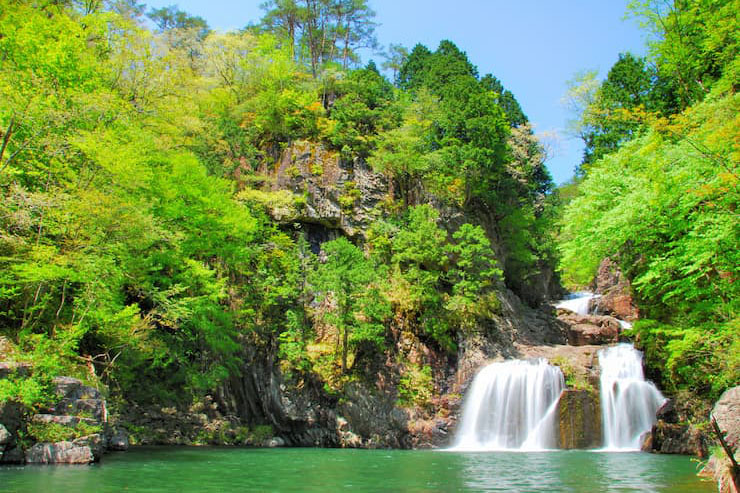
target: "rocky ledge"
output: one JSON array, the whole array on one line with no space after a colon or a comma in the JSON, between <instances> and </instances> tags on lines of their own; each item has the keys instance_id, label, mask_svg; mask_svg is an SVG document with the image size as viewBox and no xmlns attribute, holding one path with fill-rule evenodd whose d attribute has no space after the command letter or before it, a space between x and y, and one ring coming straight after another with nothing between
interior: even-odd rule
<instances>
[{"instance_id":1,"label":"rocky ledge","mask_svg":"<svg viewBox=\"0 0 740 493\"><path fill-rule=\"evenodd\" d=\"M0 463L61 464L87 464L98 461L107 450L125 450L128 446L128 438L124 430L114 430L107 426L107 412L106 403L97 389L83 384L80 380L69 377L58 377L53 380L56 397L55 403L43 412L29 416L23 406L14 402L5 402L0 405ZM37 442L26 446L18 439L21 434Z\"/></svg>"}]
</instances>

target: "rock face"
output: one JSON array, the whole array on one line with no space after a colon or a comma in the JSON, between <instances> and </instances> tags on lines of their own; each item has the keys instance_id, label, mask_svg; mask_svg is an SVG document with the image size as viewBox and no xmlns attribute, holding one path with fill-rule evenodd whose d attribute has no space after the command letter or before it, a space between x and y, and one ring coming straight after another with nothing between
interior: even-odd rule
<instances>
[{"instance_id":1,"label":"rock face","mask_svg":"<svg viewBox=\"0 0 740 493\"><path fill-rule=\"evenodd\" d=\"M596 392L585 390L566 389L561 394L556 411L558 427L558 447L564 449L583 449L596 448L602 446L601 413L599 398Z\"/></svg>"},{"instance_id":2,"label":"rock face","mask_svg":"<svg viewBox=\"0 0 740 493\"><path fill-rule=\"evenodd\" d=\"M631 286L629 282L622 273L617 265L613 260L607 258L602 261L599 267L597 275L594 281L593 289L594 293L602 296L593 301L597 312L596 313L611 315L617 318L631 322L635 320L639 317L639 312L634 303L631 293Z\"/></svg>"},{"instance_id":3,"label":"rock face","mask_svg":"<svg viewBox=\"0 0 740 493\"><path fill-rule=\"evenodd\" d=\"M53 382L58 400L47 412L34 415L31 419L31 424L58 426L69 428L73 430L102 430L107 420L107 413L105 401L97 389L85 385L78 379L62 376L54 378ZM100 433L93 433L73 440L50 443L46 442L37 443L25 452L25 462L35 464L84 464L99 461L106 448L105 437Z\"/></svg>"},{"instance_id":4,"label":"rock face","mask_svg":"<svg viewBox=\"0 0 740 493\"><path fill-rule=\"evenodd\" d=\"M273 210L272 215L278 221L298 222L323 226L330 229L339 230L346 236L353 237L363 235L368 226L379 216L380 212L377 208L388 196L389 188L387 179L381 174L373 172L362 159L349 162L341 159L338 153L328 150L317 144L305 142L296 142L282 152L275 166L271 169L264 167L260 171L271 179L268 186L272 191L287 190L305 198L305 203L298 207L294 213L281 217L280 213ZM308 236L322 235L322 228L314 228ZM310 243L315 247L322 238L317 238ZM330 233L323 229L323 234Z\"/></svg>"},{"instance_id":5,"label":"rock face","mask_svg":"<svg viewBox=\"0 0 740 493\"><path fill-rule=\"evenodd\" d=\"M704 459L707 455L707 448L706 437L701 431L690 425L686 424L680 424L670 423L660 420L652 427L651 438L643 446L643 450L666 454L694 455Z\"/></svg>"},{"instance_id":6,"label":"rock face","mask_svg":"<svg viewBox=\"0 0 740 493\"><path fill-rule=\"evenodd\" d=\"M5 463L10 463L14 464L23 462L23 454L22 450L17 442L18 432L23 427L24 411L23 406L18 403L9 401L0 402L0 464Z\"/></svg>"},{"instance_id":7,"label":"rock face","mask_svg":"<svg viewBox=\"0 0 740 493\"><path fill-rule=\"evenodd\" d=\"M558 319L565 324L568 344L576 346L610 344L618 342L620 326L619 321L610 316L592 315L579 315L566 310L559 310Z\"/></svg>"},{"instance_id":8,"label":"rock face","mask_svg":"<svg viewBox=\"0 0 740 493\"><path fill-rule=\"evenodd\" d=\"M657 422L643 442L642 449L644 451L667 454L695 455L702 458L706 457L708 448L707 437L702 431L686 421L685 410L680 408L676 401L668 399L656 413Z\"/></svg>"},{"instance_id":9,"label":"rock face","mask_svg":"<svg viewBox=\"0 0 740 493\"><path fill-rule=\"evenodd\" d=\"M26 462L32 464L88 464L96 460L91 448L86 445L79 445L72 442L65 441L53 443L38 443L31 447L26 453Z\"/></svg>"},{"instance_id":10,"label":"rock face","mask_svg":"<svg viewBox=\"0 0 740 493\"><path fill-rule=\"evenodd\" d=\"M725 391L715 405L712 411L712 416L715 418L720 429L724 434L726 443L735 454L740 446L740 386L736 386Z\"/></svg>"}]
</instances>

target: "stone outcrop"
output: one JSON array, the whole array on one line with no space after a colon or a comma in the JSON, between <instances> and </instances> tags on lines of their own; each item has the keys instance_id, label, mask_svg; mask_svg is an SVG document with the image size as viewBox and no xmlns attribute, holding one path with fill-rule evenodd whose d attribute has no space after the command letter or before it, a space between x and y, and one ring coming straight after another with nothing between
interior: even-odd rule
<instances>
[{"instance_id":1,"label":"stone outcrop","mask_svg":"<svg viewBox=\"0 0 740 493\"><path fill-rule=\"evenodd\" d=\"M582 315L576 314L567 310L558 310L558 318L564 325L567 338L568 344L576 346L610 344L618 342L619 338L620 325L618 320L611 316L593 315Z\"/></svg>"},{"instance_id":2,"label":"stone outcrop","mask_svg":"<svg viewBox=\"0 0 740 493\"><path fill-rule=\"evenodd\" d=\"M735 461L738 462L738 450L740 446L740 386L736 386L725 391L712 409L711 416L715 419L726 444ZM740 471L735 470L727 452L723 450L717 454L713 454L703 469L701 475L716 480L719 493L737 493L740 489Z\"/></svg>"},{"instance_id":3,"label":"stone outcrop","mask_svg":"<svg viewBox=\"0 0 740 493\"><path fill-rule=\"evenodd\" d=\"M350 237L363 236L368 226L381 215L378 207L389 194L388 179L383 175L375 172L362 160L347 161L340 158L339 153L327 150L322 145L306 142L296 142L282 152L274 167L264 167L259 171L269 178L263 187L271 191L290 191L297 197L302 197L301 202L294 207L292 212L286 213L274 208L270 210L274 219L285 222L297 222L322 226L339 231ZM319 242L329 238L319 238L331 233L320 228L309 228L309 235L313 248Z\"/></svg>"},{"instance_id":4,"label":"stone outcrop","mask_svg":"<svg viewBox=\"0 0 740 493\"><path fill-rule=\"evenodd\" d=\"M32 446L26 453L25 459L27 463L34 464L88 464L97 460L90 446L84 443L79 443L65 441L53 443L38 443Z\"/></svg>"},{"instance_id":5,"label":"stone outcrop","mask_svg":"<svg viewBox=\"0 0 740 493\"><path fill-rule=\"evenodd\" d=\"M22 452L16 440L18 434L18 430L22 429L24 410L20 404L13 402L7 401L5 402L0 402L0 463L17 463L19 454L22 456Z\"/></svg>"},{"instance_id":6,"label":"stone outcrop","mask_svg":"<svg viewBox=\"0 0 740 493\"><path fill-rule=\"evenodd\" d=\"M592 291L600 296L594 300L594 306L596 313L610 315L623 320L631 322L639 318L639 312L635 304L631 294L631 287L630 283L613 260L606 258L601 263L592 287Z\"/></svg>"},{"instance_id":7,"label":"stone outcrop","mask_svg":"<svg viewBox=\"0 0 740 493\"><path fill-rule=\"evenodd\" d=\"M712 416L715 418L720 429L723 432L726 443L735 454L740 446L740 386L736 386L725 391L712 409Z\"/></svg>"},{"instance_id":8,"label":"stone outcrop","mask_svg":"<svg viewBox=\"0 0 740 493\"><path fill-rule=\"evenodd\" d=\"M694 455L703 458L707 456L708 446L708 441L705 433L695 426L687 421L686 409L678 406L676 401L669 399L656 412L656 423L643 441L642 450L656 453L669 454Z\"/></svg>"},{"instance_id":9,"label":"stone outcrop","mask_svg":"<svg viewBox=\"0 0 740 493\"><path fill-rule=\"evenodd\" d=\"M704 459L707 455L707 443L706 436L697 428L688 424L668 423L660 419L653 427L652 431L642 447L644 451L649 451L657 453L668 454L694 455Z\"/></svg>"},{"instance_id":10,"label":"stone outcrop","mask_svg":"<svg viewBox=\"0 0 740 493\"><path fill-rule=\"evenodd\" d=\"M565 449L583 449L596 448L602 445L601 413L599 397L595 391L587 390L566 389L561 393L555 413L558 426L558 448Z\"/></svg>"}]
</instances>

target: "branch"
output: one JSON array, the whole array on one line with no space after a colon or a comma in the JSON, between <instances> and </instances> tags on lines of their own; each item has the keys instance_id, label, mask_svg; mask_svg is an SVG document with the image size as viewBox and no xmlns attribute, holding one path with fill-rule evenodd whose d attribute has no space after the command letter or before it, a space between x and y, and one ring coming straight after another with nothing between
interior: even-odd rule
<instances>
[{"instance_id":1,"label":"branch","mask_svg":"<svg viewBox=\"0 0 740 493\"><path fill-rule=\"evenodd\" d=\"M728 457L731 463L730 469L732 480L736 488L738 485L737 480L740 469L734 457L734 455L726 442L723 434L714 416L711 416L711 423L713 430L719 441L724 451Z\"/></svg>"}]
</instances>

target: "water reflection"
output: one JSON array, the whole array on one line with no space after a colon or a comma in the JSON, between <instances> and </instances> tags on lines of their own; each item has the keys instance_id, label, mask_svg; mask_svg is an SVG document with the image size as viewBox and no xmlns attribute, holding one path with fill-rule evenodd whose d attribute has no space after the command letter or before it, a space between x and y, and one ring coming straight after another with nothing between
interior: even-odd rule
<instances>
[{"instance_id":1,"label":"water reflection","mask_svg":"<svg viewBox=\"0 0 740 493\"><path fill-rule=\"evenodd\" d=\"M580 451L529 452L490 452L470 453L433 451L292 449L161 448L133 450L124 454L106 456L102 464L89 467L50 467L31 466L14 468L0 467L0 490L4 492L43 492L56 491L95 492L144 491L153 493L174 491L183 492L263 491L320 492L347 490L366 492L384 491L403 492L454 491L559 492L642 491L692 493L713 490L713 484L700 483L688 458L637 453L603 453Z\"/></svg>"},{"instance_id":2,"label":"water reflection","mask_svg":"<svg viewBox=\"0 0 740 493\"><path fill-rule=\"evenodd\" d=\"M699 483L690 467L682 470L674 468L677 457L658 456L641 453L602 453L583 451L555 451L536 453L477 453L461 454L466 488L477 491L563 491L577 492L626 491L655 492L683 492L712 491L712 485Z\"/></svg>"}]
</instances>

